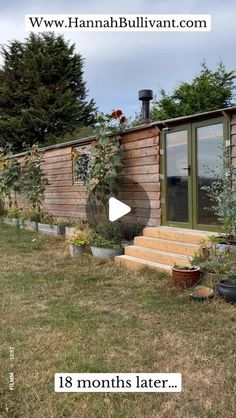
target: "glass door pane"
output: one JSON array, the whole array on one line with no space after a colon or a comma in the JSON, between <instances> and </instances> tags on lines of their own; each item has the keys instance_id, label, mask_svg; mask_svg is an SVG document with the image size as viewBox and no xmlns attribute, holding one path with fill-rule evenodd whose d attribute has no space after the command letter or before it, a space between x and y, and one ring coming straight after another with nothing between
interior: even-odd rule
<instances>
[{"instance_id":1,"label":"glass door pane","mask_svg":"<svg viewBox=\"0 0 236 418\"><path fill-rule=\"evenodd\" d=\"M222 170L222 161L221 154L222 156L223 133L223 123L220 123L197 128L196 131L197 164L196 194L197 210L197 216L196 223L204 225L217 225L217 219L213 209L214 203L210 200L206 191L201 189L204 186L209 186L215 181L217 176Z\"/></svg>"},{"instance_id":2,"label":"glass door pane","mask_svg":"<svg viewBox=\"0 0 236 418\"><path fill-rule=\"evenodd\" d=\"M166 134L166 176L167 180L166 189L166 221L189 223L188 175L188 130L182 130L180 131L172 132Z\"/></svg>"}]
</instances>

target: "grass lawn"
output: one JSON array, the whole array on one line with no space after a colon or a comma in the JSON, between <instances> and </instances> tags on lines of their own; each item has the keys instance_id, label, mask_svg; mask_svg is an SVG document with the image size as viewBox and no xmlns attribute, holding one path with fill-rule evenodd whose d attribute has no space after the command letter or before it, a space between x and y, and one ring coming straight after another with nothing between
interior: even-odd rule
<instances>
[{"instance_id":1,"label":"grass lawn","mask_svg":"<svg viewBox=\"0 0 236 418\"><path fill-rule=\"evenodd\" d=\"M10 227L0 224L0 251L1 257L0 280L1 302L1 355L0 418L58 418L62 417L77 418L157 418L186 418L190 417L235 418L236 348L236 307L217 299L207 303L196 302L189 300L186 293L171 286L170 279L164 275L149 271L131 272L114 265L112 261L96 260L86 254L81 260L70 260L66 245L63 241ZM183 388L182 393L118 394L99 394L54 393L54 375L58 372L182 372ZM9 391L8 373L13 370L15 377L15 390ZM15 357L12 366L9 357L9 347L14 347Z\"/></svg>"}]
</instances>

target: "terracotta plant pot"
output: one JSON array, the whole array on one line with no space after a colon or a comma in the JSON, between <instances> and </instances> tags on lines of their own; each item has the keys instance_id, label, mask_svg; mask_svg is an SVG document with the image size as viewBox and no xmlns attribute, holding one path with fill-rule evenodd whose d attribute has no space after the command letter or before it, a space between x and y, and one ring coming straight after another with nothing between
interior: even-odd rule
<instances>
[{"instance_id":1,"label":"terracotta plant pot","mask_svg":"<svg viewBox=\"0 0 236 418\"><path fill-rule=\"evenodd\" d=\"M190 287L196 284L200 281L200 267L192 267L191 269L187 269L175 267L172 267L172 275L174 280L174 284L177 286L186 287Z\"/></svg>"}]
</instances>

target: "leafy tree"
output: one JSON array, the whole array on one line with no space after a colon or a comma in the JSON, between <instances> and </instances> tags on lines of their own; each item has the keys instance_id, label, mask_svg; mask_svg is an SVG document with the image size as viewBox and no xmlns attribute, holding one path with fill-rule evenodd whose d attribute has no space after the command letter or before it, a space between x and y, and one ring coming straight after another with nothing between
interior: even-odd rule
<instances>
[{"instance_id":1,"label":"leafy tree","mask_svg":"<svg viewBox=\"0 0 236 418\"><path fill-rule=\"evenodd\" d=\"M200 73L193 79L191 83L182 82L176 90L172 94L168 95L165 90L161 90L161 99L155 103L152 109L152 116L153 120L161 120L193 114L231 106L233 99L235 86L234 82L236 75L234 71L227 71L224 64L221 61L215 71L210 70L205 62L202 64Z\"/></svg>"},{"instance_id":2,"label":"leafy tree","mask_svg":"<svg viewBox=\"0 0 236 418\"><path fill-rule=\"evenodd\" d=\"M78 127L90 125L93 121L93 116L95 108L94 101L86 101L87 95L86 85L83 79L83 67L84 61L80 54L75 52L75 45L71 45L61 36L57 36L53 33L35 34L31 33L25 42L11 41L7 46L3 46L1 52L4 61L3 66L0 70L0 135L3 146L7 142L13 144L15 149L20 149L22 142L26 141L31 145L35 143L42 145L60 142L66 133L71 133Z\"/></svg>"}]
</instances>

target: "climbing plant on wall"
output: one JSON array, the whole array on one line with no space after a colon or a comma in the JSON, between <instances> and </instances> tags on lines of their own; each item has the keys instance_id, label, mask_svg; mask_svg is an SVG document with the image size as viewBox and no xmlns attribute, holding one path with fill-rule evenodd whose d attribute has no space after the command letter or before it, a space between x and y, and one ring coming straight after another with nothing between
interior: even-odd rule
<instances>
[{"instance_id":1,"label":"climbing plant on wall","mask_svg":"<svg viewBox=\"0 0 236 418\"><path fill-rule=\"evenodd\" d=\"M33 145L33 146L29 148L25 144L26 152L22 165L23 191L26 197L27 201L30 211L35 212L39 212L41 211L44 198L45 189L48 182L42 167L43 161L43 153L39 149L37 145Z\"/></svg>"},{"instance_id":2,"label":"climbing plant on wall","mask_svg":"<svg viewBox=\"0 0 236 418\"><path fill-rule=\"evenodd\" d=\"M0 154L0 195L3 201L6 198L9 209L18 208L17 195L19 193L22 191L23 185L21 173L21 168L17 158L14 157L10 147L6 147Z\"/></svg>"}]
</instances>

